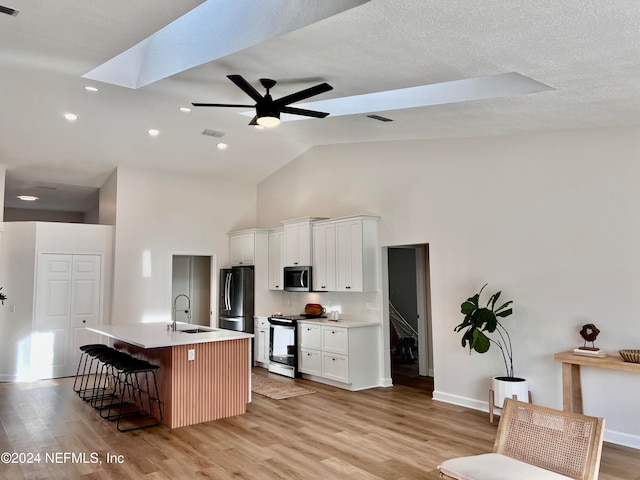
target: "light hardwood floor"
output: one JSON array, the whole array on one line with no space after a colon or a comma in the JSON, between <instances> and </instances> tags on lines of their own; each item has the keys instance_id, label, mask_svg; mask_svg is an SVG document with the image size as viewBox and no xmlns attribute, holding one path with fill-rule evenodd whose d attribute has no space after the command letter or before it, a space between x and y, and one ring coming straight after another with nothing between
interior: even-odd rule
<instances>
[{"instance_id":1,"label":"light hardwood floor","mask_svg":"<svg viewBox=\"0 0 640 480\"><path fill-rule=\"evenodd\" d=\"M117 433L114 424L100 418L98 414L72 392L72 378L25 384L0 383L0 451L17 454L40 453L41 463L23 464L0 464L0 478L5 479L228 479L266 480L277 479L329 480L334 479L438 479L437 464L447 458L488 452L492 447L496 426L488 424L488 414L433 401L428 390L404 386L352 392L297 379L295 383L314 389L317 393L281 400L274 400L254 394L246 415L171 430L162 426L128 433ZM605 443L600 474L600 480L640 480L640 451ZM61 457L45 460L57 451L84 455L88 463L94 453L103 464L79 463ZM106 463L107 454L122 456L123 463ZM291 382L295 380L276 376L278 380ZM265 369L255 369L256 373L266 374Z\"/></svg>"}]
</instances>

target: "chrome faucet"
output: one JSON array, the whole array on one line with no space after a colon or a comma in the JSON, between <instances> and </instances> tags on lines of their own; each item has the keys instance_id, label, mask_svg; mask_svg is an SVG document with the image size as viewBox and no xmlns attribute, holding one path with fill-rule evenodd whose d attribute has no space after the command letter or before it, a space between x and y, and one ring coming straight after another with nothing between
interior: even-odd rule
<instances>
[{"instance_id":1,"label":"chrome faucet","mask_svg":"<svg viewBox=\"0 0 640 480\"><path fill-rule=\"evenodd\" d=\"M185 294L180 294L175 297L173 304L173 317L172 330L177 332L177 312L176 305L178 298L182 297L186 298L188 302L187 309L185 312L187 315L187 319L188 323L191 323L191 301L189 296Z\"/></svg>"}]
</instances>

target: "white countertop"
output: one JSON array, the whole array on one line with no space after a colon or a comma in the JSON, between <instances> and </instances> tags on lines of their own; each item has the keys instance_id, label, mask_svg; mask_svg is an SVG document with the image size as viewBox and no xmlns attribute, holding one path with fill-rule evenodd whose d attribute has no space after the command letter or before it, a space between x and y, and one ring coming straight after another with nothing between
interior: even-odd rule
<instances>
[{"instance_id":1,"label":"white countertop","mask_svg":"<svg viewBox=\"0 0 640 480\"><path fill-rule=\"evenodd\" d=\"M95 327L85 327L90 331L146 349L190 344L215 342L249 338L254 338L253 334L178 322L178 332L167 330L168 322L156 322L154 323L120 324L116 325L106 325ZM182 331L196 328L206 329L211 331L199 333L186 333Z\"/></svg>"},{"instance_id":2,"label":"white countertop","mask_svg":"<svg viewBox=\"0 0 640 480\"><path fill-rule=\"evenodd\" d=\"M380 326L380 323L375 323L357 320L347 319L341 319L337 321L326 318L319 318L315 319L310 319L298 320L298 323L309 323L327 325L339 327L352 328L366 327L373 326Z\"/></svg>"}]
</instances>

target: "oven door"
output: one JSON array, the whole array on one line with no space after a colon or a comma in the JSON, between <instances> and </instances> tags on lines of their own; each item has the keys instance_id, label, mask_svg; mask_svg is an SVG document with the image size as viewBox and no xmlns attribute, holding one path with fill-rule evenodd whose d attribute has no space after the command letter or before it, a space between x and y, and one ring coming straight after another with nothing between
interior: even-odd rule
<instances>
[{"instance_id":1,"label":"oven door","mask_svg":"<svg viewBox=\"0 0 640 480\"><path fill-rule=\"evenodd\" d=\"M285 320L269 318L270 325L269 346L269 371L293 377L295 377L297 369L297 347L296 322Z\"/></svg>"}]
</instances>

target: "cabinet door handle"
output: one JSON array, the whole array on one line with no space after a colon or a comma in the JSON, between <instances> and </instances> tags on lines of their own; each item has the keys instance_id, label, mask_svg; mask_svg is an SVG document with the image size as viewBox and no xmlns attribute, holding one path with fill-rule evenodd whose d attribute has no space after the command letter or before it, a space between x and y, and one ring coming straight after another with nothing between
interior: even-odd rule
<instances>
[{"instance_id":1,"label":"cabinet door handle","mask_svg":"<svg viewBox=\"0 0 640 480\"><path fill-rule=\"evenodd\" d=\"M86 323L86 320L83 320L82 322L83 324Z\"/></svg>"},{"instance_id":2,"label":"cabinet door handle","mask_svg":"<svg viewBox=\"0 0 640 480\"><path fill-rule=\"evenodd\" d=\"M352 288L349 286L344 287L347 289L348 289Z\"/></svg>"}]
</instances>

